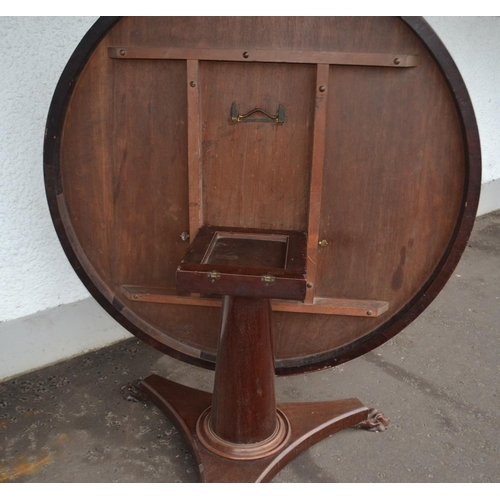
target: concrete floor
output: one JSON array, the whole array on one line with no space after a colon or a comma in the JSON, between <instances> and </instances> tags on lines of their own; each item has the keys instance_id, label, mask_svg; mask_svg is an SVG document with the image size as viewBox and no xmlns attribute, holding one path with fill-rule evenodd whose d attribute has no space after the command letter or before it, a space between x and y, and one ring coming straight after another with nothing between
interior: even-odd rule
<instances>
[{"instance_id":1,"label":"concrete floor","mask_svg":"<svg viewBox=\"0 0 500 500\"><path fill-rule=\"evenodd\" d=\"M284 401L358 397L368 406L381 409L393 421L385 433L346 430L334 435L305 452L278 474L273 482L500 482L499 425L500 282L500 211L478 219L468 248L454 275L441 294L419 318L390 342L360 358L336 368L312 374L277 379L278 397ZM196 465L187 448L174 428L153 405L125 401L120 392L122 386L153 371L196 387L210 389L213 374L172 360L134 339L0 384L0 482L199 482Z\"/></svg>"}]
</instances>

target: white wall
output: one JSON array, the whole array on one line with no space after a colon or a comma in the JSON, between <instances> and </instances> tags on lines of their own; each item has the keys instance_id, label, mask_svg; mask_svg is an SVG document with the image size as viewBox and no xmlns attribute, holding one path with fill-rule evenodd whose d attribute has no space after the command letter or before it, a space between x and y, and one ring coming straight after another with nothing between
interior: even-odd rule
<instances>
[{"instance_id":1,"label":"white wall","mask_svg":"<svg viewBox=\"0 0 500 500\"><path fill-rule=\"evenodd\" d=\"M52 95L59 77L74 48L96 19L92 17L5 17L0 19L0 274L0 322L22 317L42 310L88 298L88 293L76 276L68 263L56 237L46 204L42 171L42 152L45 121ZM497 138L500 125L500 18L454 17L429 17L429 21L447 46L462 73L471 95L477 115L482 142L484 172L483 183L500 178L500 142ZM500 182L498 182L498 196L488 205L490 210L500 208Z\"/></svg>"},{"instance_id":2,"label":"white wall","mask_svg":"<svg viewBox=\"0 0 500 500\"><path fill-rule=\"evenodd\" d=\"M0 322L31 314L37 311L86 298L88 294L67 261L56 236L47 206L44 188L42 158L44 131L47 114L54 90L61 74L74 49L96 18L14 17L1 17L0 22L0 278Z\"/></svg>"},{"instance_id":3,"label":"white wall","mask_svg":"<svg viewBox=\"0 0 500 500\"><path fill-rule=\"evenodd\" d=\"M499 138L500 126L500 17L426 17L426 19L440 37L456 63L468 88L477 118L480 135L483 160L483 175L482 182L487 183L500 178L500 142ZM500 193L496 209L500 208Z\"/></svg>"}]
</instances>

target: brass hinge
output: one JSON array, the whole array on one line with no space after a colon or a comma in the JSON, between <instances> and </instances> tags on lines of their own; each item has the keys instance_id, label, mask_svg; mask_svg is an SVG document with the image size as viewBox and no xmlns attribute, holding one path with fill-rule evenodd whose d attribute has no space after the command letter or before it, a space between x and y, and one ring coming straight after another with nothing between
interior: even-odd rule
<instances>
[{"instance_id":1,"label":"brass hinge","mask_svg":"<svg viewBox=\"0 0 500 500\"><path fill-rule=\"evenodd\" d=\"M269 274L265 275L263 275L261 276L261 280L264 284L265 286L269 286L273 284L275 281L275 277Z\"/></svg>"},{"instance_id":2,"label":"brass hinge","mask_svg":"<svg viewBox=\"0 0 500 500\"><path fill-rule=\"evenodd\" d=\"M214 283L220 279L221 277L221 273L217 271L211 271L207 272L207 277L210 282L210 283Z\"/></svg>"}]
</instances>

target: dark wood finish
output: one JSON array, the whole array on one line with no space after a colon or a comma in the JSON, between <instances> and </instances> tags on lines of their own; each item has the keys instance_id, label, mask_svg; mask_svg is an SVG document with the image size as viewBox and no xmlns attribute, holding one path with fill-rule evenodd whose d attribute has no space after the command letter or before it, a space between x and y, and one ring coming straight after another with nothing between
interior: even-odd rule
<instances>
[{"instance_id":1,"label":"dark wood finish","mask_svg":"<svg viewBox=\"0 0 500 500\"><path fill-rule=\"evenodd\" d=\"M249 52L244 50L234 49L188 48L156 47L108 47L108 57L119 59L182 59L187 60L194 59L208 61L291 63L305 63L309 64L377 66L400 68L414 67L418 65L418 55L398 54L352 53L285 51L253 49Z\"/></svg>"},{"instance_id":2,"label":"dark wood finish","mask_svg":"<svg viewBox=\"0 0 500 500\"><path fill-rule=\"evenodd\" d=\"M249 258L242 255L233 255L231 261L217 265L222 269L232 268L244 275L245 271L252 274L263 273L271 270L281 276L302 278L306 270L306 247L307 237L305 233L296 231L272 230L250 228L232 227L202 226L196 238L187 250L180 264L180 269L193 269L200 270L212 264L204 262L213 245L221 235L226 238L230 238L246 240L246 244L250 244L252 250L261 253L272 250L277 251L277 255L270 256L267 264L262 266L254 264L246 265L245 262L241 262L241 258ZM282 249L278 247L273 249L264 244L263 248L259 248L259 242L268 241L286 242L286 253L284 262L275 267L268 264L281 258ZM266 261L264 254L253 258L261 262ZM245 245L239 249L244 250ZM255 245L251 245L254 240Z\"/></svg>"},{"instance_id":3,"label":"dark wood finish","mask_svg":"<svg viewBox=\"0 0 500 500\"><path fill-rule=\"evenodd\" d=\"M261 298L276 298L294 300L303 300L306 292L306 234L294 231L262 231L255 229L225 228L202 226L178 267L176 275L177 290L181 293L195 292L204 294L227 295Z\"/></svg>"},{"instance_id":4,"label":"dark wood finish","mask_svg":"<svg viewBox=\"0 0 500 500\"><path fill-rule=\"evenodd\" d=\"M200 417L211 404L211 394L178 384L156 375L151 375L142 382L143 389L148 396L173 423L190 446L199 466L201 479L205 482L268 482L286 465L303 451L330 435L366 420L368 416L368 410L358 399L347 399L335 401L298 403L278 403L278 408L286 417L290 425L291 432L285 447L280 449L276 453L258 460L239 460L222 457L210 451L201 444L197 435L197 423Z\"/></svg>"},{"instance_id":5,"label":"dark wood finish","mask_svg":"<svg viewBox=\"0 0 500 500\"><path fill-rule=\"evenodd\" d=\"M243 269L241 274L226 266L217 266L220 270L221 277L218 281L210 282L208 278L209 265L200 265L200 270L195 269L185 270L180 268L177 272L177 289L181 294L188 291L205 294L225 295L230 288L234 295L261 298L277 298L289 300L304 300L306 292L306 282L305 277L297 278L284 275L275 277L274 283L270 286L263 282L262 277L265 273L255 275L250 268Z\"/></svg>"},{"instance_id":6,"label":"dark wood finish","mask_svg":"<svg viewBox=\"0 0 500 500\"><path fill-rule=\"evenodd\" d=\"M123 325L158 349L200 365L216 367L214 396L151 376L142 384L146 392L179 427L194 448L205 481L266 481L300 450L347 425L383 431L389 420L375 410L369 411L358 401L275 405L273 372L294 373L338 364L374 348L401 330L429 304L447 280L463 251L477 206L480 178L479 142L472 107L459 73L441 43L422 19L368 18L249 18L223 20L215 18L128 18L99 24L81 45L64 73L49 114L44 157L48 198L56 229L74 267L95 296ZM271 323L271 298L303 300L308 303L277 301ZM268 119L237 119L262 109ZM220 309L217 295L226 295ZM277 108L279 120L269 119ZM195 292L209 297L183 296Z\"/></svg>"},{"instance_id":7,"label":"dark wood finish","mask_svg":"<svg viewBox=\"0 0 500 500\"><path fill-rule=\"evenodd\" d=\"M211 425L214 433L224 440L234 443L253 444L266 440L273 434L277 426L276 403L274 384L274 360L272 340L271 313L269 299L255 299L225 296L223 301L221 335L216 366L214 391L211 415Z\"/></svg>"},{"instance_id":8,"label":"dark wood finish","mask_svg":"<svg viewBox=\"0 0 500 500\"><path fill-rule=\"evenodd\" d=\"M276 269L268 269L269 273L277 270L290 273L298 268L300 272L294 281L303 281L303 298L306 294L304 282L306 239L304 234L295 232L277 233L261 233L256 230L224 229L202 226L177 271L177 286L184 292L210 292L216 284L225 295L222 304L221 332L219 340L212 405L199 414L193 432L201 444L200 448L216 456L217 481L221 471L231 481L239 481L241 468L234 469L231 464L239 461L258 466L257 470L262 474L262 459L290 454L285 451L296 447L292 437L293 429L287 416L276 404L274 379L275 371L271 305L268 297L283 297L297 289L293 279L282 282L282 277L265 276L273 280L264 285L265 293L248 279L255 278L263 271L258 266L272 261ZM153 396L160 408L165 407L167 415L172 415L182 429L185 425L183 417L171 410L170 401ZM202 273L188 269L193 263L200 268L214 266L218 269L225 269L227 274L216 271ZM325 426L322 418L320 427L306 433L319 439ZM248 275L235 274L243 263ZM352 413L342 415L341 422L345 425ZM322 404L320 410L331 409L329 404ZM305 415L300 414L299 422L309 416L307 410ZM271 253L268 259L262 257L260 252ZM359 403L356 399L356 415L360 414ZM146 383L147 393L152 394L151 386ZM200 285L199 278L203 273L205 280ZM242 477L248 480L252 477L245 473ZM282 287L275 286L275 278Z\"/></svg>"},{"instance_id":9,"label":"dark wood finish","mask_svg":"<svg viewBox=\"0 0 500 500\"><path fill-rule=\"evenodd\" d=\"M200 264L223 265L234 265L237 259L238 265L244 267L250 267L278 269L286 269L289 241L288 236L276 234L242 233L231 231L216 231L208 249Z\"/></svg>"},{"instance_id":10,"label":"dark wood finish","mask_svg":"<svg viewBox=\"0 0 500 500\"><path fill-rule=\"evenodd\" d=\"M395 335L419 315L443 287L455 267L466 244L476 212L480 185L479 137L470 99L456 66L438 38L421 18L396 19L388 18L233 18L233 29L226 30L227 20L212 18L124 18L99 21L80 44L59 82L48 117L44 153L46 187L52 218L69 260L87 287L108 312L132 332L164 352L203 366L214 367L218 330L218 309L205 307L201 318L196 305L158 304L129 299L122 285L173 290L176 266L189 245L178 236L189 229L188 128L187 61L177 60L117 60L108 57L107 47L171 47L177 49L227 49L260 50L378 54L419 54L418 66L398 72L389 67L331 66L327 121L319 238L330 242L318 252L314 301L319 297L332 300L363 298L390 303L387 313L375 319L283 312L275 313L276 372L295 373L337 364L369 351ZM199 65L202 182L204 223L308 231L316 77L316 67L312 64L202 61ZM229 125L228 115L234 99L245 109L273 109L283 103L287 120L283 125L252 123ZM244 196L235 186L250 186Z\"/></svg>"}]
</instances>

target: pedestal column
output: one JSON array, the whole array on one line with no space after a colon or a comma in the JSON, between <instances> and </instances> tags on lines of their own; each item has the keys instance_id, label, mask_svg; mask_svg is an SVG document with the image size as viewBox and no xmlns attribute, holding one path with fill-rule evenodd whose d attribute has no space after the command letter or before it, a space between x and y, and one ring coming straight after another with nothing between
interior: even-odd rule
<instances>
[{"instance_id":1,"label":"pedestal column","mask_svg":"<svg viewBox=\"0 0 500 500\"><path fill-rule=\"evenodd\" d=\"M199 424L200 439L205 446L215 453L235 459L252 459L273 453L285 442L289 429L285 416L277 411L275 394L273 341L272 336L272 313L269 299L261 299L225 296L223 301L221 331L218 348L212 408L201 416Z\"/></svg>"}]
</instances>

